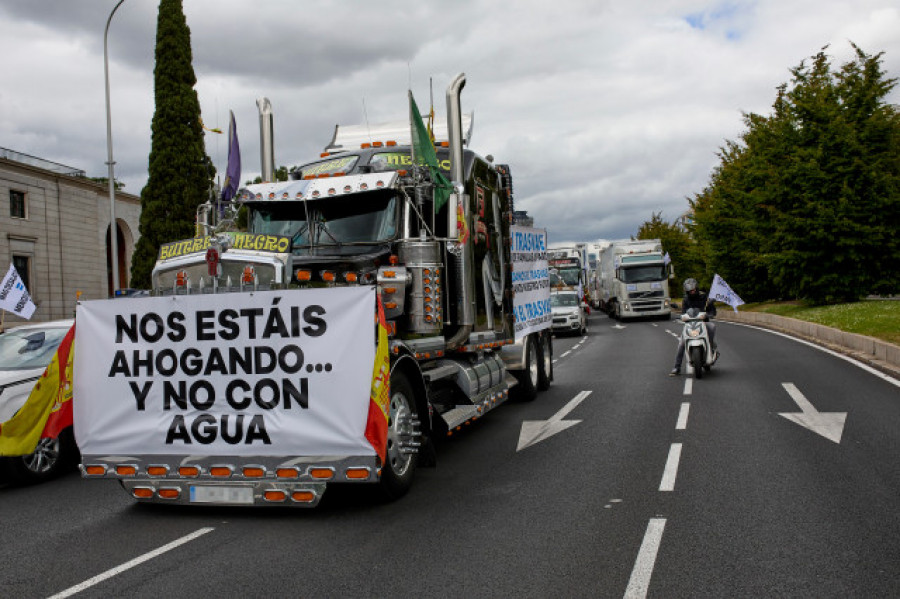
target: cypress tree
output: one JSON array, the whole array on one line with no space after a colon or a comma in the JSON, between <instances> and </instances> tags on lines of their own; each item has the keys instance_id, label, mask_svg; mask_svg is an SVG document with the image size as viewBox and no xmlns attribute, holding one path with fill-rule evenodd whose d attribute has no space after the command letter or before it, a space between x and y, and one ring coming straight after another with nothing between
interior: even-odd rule
<instances>
[{"instance_id":1,"label":"cypress tree","mask_svg":"<svg viewBox=\"0 0 900 599\"><path fill-rule=\"evenodd\" d=\"M152 122L152 134L149 161L148 181L141 193L140 235L132 260L131 286L147 289L151 286L150 275L161 244L194 236L196 208L208 199L214 170L206 153L198 98L194 87L196 79L192 65L190 34L183 11L182 0L161 0L159 5L155 54L154 84L155 110Z\"/></svg>"}]
</instances>

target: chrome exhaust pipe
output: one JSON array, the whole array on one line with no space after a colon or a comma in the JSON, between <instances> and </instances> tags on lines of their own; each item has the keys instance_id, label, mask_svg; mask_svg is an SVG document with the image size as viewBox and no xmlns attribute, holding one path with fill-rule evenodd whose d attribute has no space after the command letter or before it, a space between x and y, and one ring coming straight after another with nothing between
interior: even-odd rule
<instances>
[{"instance_id":1,"label":"chrome exhaust pipe","mask_svg":"<svg viewBox=\"0 0 900 599\"><path fill-rule=\"evenodd\" d=\"M463 245L454 240L457 230L457 221L458 207L463 207L460 216L468 222L470 215L468 198L464 191L464 178L462 120L460 94L466 82L465 73L459 73L451 83L446 92L448 133L451 167L450 171L454 192L448 200L448 252L455 257L457 278L455 282L457 323L460 327L447 344L448 350L466 344L475 321L474 258L472 236Z\"/></svg>"},{"instance_id":2,"label":"chrome exhaust pipe","mask_svg":"<svg viewBox=\"0 0 900 599\"><path fill-rule=\"evenodd\" d=\"M273 113L271 104L268 98L263 97L256 100L259 112L260 128L261 177L264 182L273 182L275 178L274 141L274 136Z\"/></svg>"}]
</instances>

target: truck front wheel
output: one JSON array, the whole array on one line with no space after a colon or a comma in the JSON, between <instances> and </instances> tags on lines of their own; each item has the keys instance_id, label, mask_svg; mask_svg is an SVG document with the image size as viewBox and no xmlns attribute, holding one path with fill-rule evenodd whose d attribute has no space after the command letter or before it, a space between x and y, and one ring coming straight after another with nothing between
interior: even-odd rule
<instances>
[{"instance_id":1,"label":"truck front wheel","mask_svg":"<svg viewBox=\"0 0 900 599\"><path fill-rule=\"evenodd\" d=\"M405 375L400 372L394 372L391 377L391 383L386 455L386 462L383 468L380 483L382 494L386 499L393 500L405 495L411 486L417 463L416 451L420 441L419 425L414 394L412 387Z\"/></svg>"}]
</instances>

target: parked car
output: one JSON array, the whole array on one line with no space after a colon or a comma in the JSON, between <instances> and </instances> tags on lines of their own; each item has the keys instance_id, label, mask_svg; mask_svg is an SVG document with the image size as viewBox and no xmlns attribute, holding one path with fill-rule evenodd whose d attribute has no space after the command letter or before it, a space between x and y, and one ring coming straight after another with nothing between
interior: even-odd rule
<instances>
[{"instance_id":1,"label":"parked car","mask_svg":"<svg viewBox=\"0 0 900 599\"><path fill-rule=\"evenodd\" d=\"M74 320L63 320L43 323L29 324L10 329L0 335L0 422L6 422L24 405L37 381L51 361L64 337L73 324ZM55 439L41 439L34 453L17 457L0 457L0 475L12 482L23 484L43 482L75 467L80 459L72 428L68 427Z\"/></svg>"},{"instance_id":2,"label":"parked car","mask_svg":"<svg viewBox=\"0 0 900 599\"><path fill-rule=\"evenodd\" d=\"M583 335L587 334L587 316L586 307L576 291L555 291L550 293L550 303L552 314L552 329L554 333L575 333Z\"/></svg>"}]
</instances>

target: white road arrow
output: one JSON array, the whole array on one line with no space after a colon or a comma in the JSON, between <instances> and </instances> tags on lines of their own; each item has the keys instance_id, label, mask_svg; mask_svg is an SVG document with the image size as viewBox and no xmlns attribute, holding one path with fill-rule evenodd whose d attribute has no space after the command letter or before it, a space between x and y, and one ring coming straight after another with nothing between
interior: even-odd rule
<instances>
[{"instance_id":1,"label":"white road arrow","mask_svg":"<svg viewBox=\"0 0 900 599\"><path fill-rule=\"evenodd\" d=\"M844 424L847 416L847 412L819 412L815 408L797 388L793 383L781 383L785 389L802 411L798 413L780 413L780 415L838 444L840 443Z\"/></svg>"},{"instance_id":2,"label":"white road arrow","mask_svg":"<svg viewBox=\"0 0 900 599\"><path fill-rule=\"evenodd\" d=\"M573 410L589 395L592 391L582 391L571 400L547 421L523 421L518 443L517 452L546 439L572 426L581 422L581 420L562 420L565 416Z\"/></svg>"}]
</instances>

